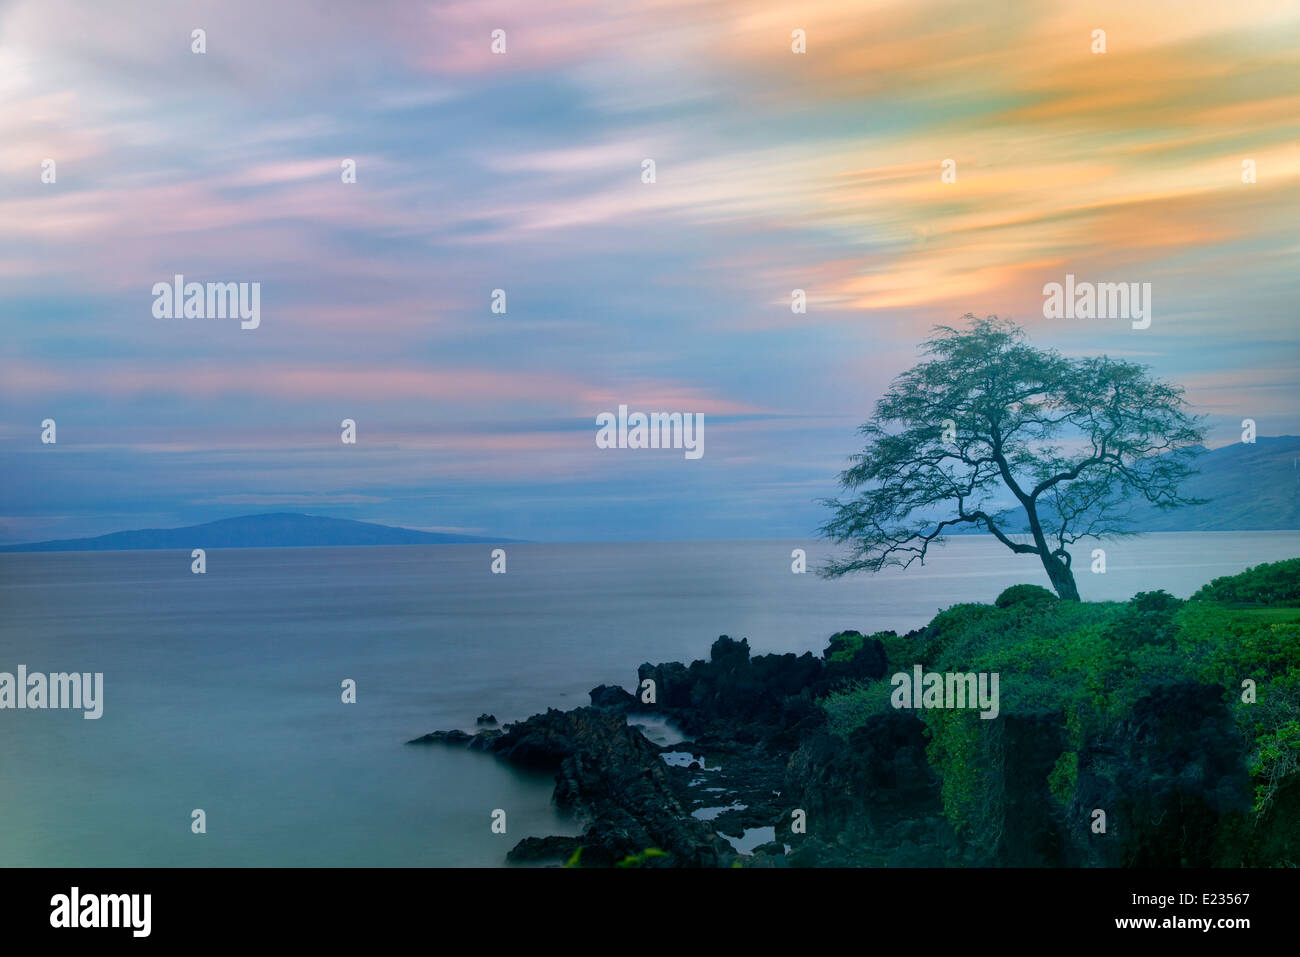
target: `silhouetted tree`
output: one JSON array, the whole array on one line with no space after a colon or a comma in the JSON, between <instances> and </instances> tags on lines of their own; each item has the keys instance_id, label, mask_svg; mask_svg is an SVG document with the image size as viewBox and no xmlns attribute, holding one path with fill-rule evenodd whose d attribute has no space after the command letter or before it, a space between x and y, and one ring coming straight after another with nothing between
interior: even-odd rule
<instances>
[{"instance_id":1,"label":"silhouetted tree","mask_svg":"<svg viewBox=\"0 0 1300 957\"><path fill-rule=\"evenodd\" d=\"M1144 366L1105 357L1071 358L1027 345L1022 329L995 316L980 320L968 314L969 328L938 327L923 349L928 358L897 378L878 403L872 420L860 428L868 443L839 480L856 498L826 501L835 514L820 531L837 544L853 543L851 556L833 561L822 571L827 577L923 562L929 546L963 524L986 530L1014 553L1038 556L1060 598L1079 599L1067 547L1083 538L1131 534L1129 510L1135 501L1166 509L1202 502L1177 493L1203 438L1199 417L1186 413L1182 389L1151 378Z\"/></svg>"}]
</instances>

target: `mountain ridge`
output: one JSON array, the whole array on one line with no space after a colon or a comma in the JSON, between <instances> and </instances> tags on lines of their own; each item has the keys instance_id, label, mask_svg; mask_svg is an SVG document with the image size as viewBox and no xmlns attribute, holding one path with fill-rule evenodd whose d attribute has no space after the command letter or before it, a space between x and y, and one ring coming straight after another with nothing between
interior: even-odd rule
<instances>
[{"instance_id":1,"label":"mountain ridge","mask_svg":"<svg viewBox=\"0 0 1300 957\"><path fill-rule=\"evenodd\" d=\"M1205 451L1197 457L1193 465L1199 472L1182 482L1180 493L1192 498L1208 499L1207 503L1164 511L1143 503L1134 506L1131 513L1133 530L1137 532L1271 531L1300 529L1300 436L1258 437L1254 443L1239 442ZM952 535L988 534L980 529L961 529Z\"/></svg>"}]
</instances>

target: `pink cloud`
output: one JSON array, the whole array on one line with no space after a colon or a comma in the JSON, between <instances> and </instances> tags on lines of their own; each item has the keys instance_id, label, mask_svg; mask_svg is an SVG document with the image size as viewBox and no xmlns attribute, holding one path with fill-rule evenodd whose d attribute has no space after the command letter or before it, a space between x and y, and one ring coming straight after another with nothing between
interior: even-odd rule
<instances>
[{"instance_id":1,"label":"pink cloud","mask_svg":"<svg viewBox=\"0 0 1300 957\"><path fill-rule=\"evenodd\" d=\"M168 395L201 401L228 396L259 396L289 401L338 402L427 401L454 404L468 417L476 407L491 408L507 402L521 403L518 414L526 417L545 403L579 417L615 409L620 403L650 411L679 411L723 414L752 414L767 411L741 402L715 397L683 385L637 377L615 387L600 385L557 373L463 368L404 368L388 365L364 367L329 365L222 366L207 364L180 364L165 368L86 361L54 367L30 362L0 363L0 390L23 396L45 393L133 396Z\"/></svg>"}]
</instances>

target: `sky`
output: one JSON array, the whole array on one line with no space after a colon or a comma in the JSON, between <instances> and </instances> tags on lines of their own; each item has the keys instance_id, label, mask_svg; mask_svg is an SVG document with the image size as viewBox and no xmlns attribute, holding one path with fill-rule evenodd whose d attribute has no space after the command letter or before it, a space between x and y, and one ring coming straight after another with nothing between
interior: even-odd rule
<instances>
[{"instance_id":1,"label":"sky","mask_svg":"<svg viewBox=\"0 0 1300 957\"><path fill-rule=\"evenodd\" d=\"M1246 416L1266 435L1300 434L1297 295L1300 242L1300 6L1293 2L800 2L741 0L385 2L12 0L0 4L0 544L184 525L255 512L297 511L425 529L547 541L799 538L814 534L874 404L935 325L992 313L1023 324L1034 345L1130 359L1183 386L1214 447L1238 440ZM1152 283L1152 322L1044 318L1044 284L1077 280ZM596 447L596 415L629 409L703 414L705 453ZM153 285L179 274L194 282L260 282L260 322L155 317ZM340 441L342 419L356 421L356 444ZM807 313L791 311L792 290L805 290ZM56 420L56 443L41 442L43 420ZM506 291L506 313L492 312L494 289Z\"/></svg>"}]
</instances>

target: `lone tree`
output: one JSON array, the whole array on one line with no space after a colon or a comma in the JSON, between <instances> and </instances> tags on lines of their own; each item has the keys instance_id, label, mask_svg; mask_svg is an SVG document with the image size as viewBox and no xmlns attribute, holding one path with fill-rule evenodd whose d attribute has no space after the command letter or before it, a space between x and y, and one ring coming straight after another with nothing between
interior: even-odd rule
<instances>
[{"instance_id":1,"label":"lone tree","mask_svg":"<svg viewBox=\"0 0 1300 957\"><path fill-rule=\"evenodd\" d=\"M1143 366L1107 358L1069 358L1027 345L1022 329L996 317L978 319L968 313L969 329L939 327L923 347L927 359L897 378L878 403L872 420L860 428L868 443L839 478L843 488L857 496L847 501L827 500L835 515L820 531L837 544L853 543L851 556L831 562L822 573L828 577L924 562L929 546L960 525L986 530L1015 554L1037 555L1061 599L1079 600L1068 547L1083 538L1131 534L1131 509L1136 503L1167 509L1203 502L1178 495L1179 483L1194 472L1191 463L1203 438L1199 418L1186 413L1182 389L1151 378Z\"/></svg>"}]
</instances>

